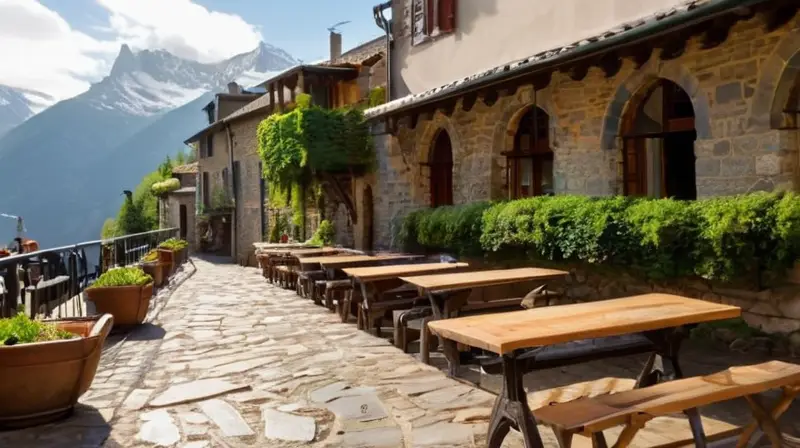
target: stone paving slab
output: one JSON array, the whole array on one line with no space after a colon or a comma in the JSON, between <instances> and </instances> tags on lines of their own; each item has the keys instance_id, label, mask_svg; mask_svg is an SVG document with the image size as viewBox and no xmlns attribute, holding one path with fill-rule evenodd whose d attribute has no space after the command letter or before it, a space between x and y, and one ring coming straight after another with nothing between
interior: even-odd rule
<instances>
[{"instance_id":1,"label":"stone paving slab","mask_svg":"<svg viewBox=\"0 0 800 448\"><path fill-rule=\"evenodd\" d=\"M293 293L269 285L256 270L194 259L198 271L161 304L161 311L152 325L141 328L122 341L113 341L105 352L94 384L71 419L42 427L0 434L0 446L27 447L223 447L430 447L484 447L493 394L446 377L442 370L441 357L434 357L439 367L423 365L415 357L395 349L389 342L357 330L353 324L342 324L336 315ZM625 358L525 377L529 392L609 376L631 377L639 360ZM648 446L679 433L689 434L685 419L663 419L636 438L634 446ZM464 375L493 391L499 380L465 368ZM503 446L513 448L522 446L520 435L512 431ZM557 446L551 431L540 428L546 446ZM574 446L588 446L579 438Z\"/></svg>"}]
</instances>

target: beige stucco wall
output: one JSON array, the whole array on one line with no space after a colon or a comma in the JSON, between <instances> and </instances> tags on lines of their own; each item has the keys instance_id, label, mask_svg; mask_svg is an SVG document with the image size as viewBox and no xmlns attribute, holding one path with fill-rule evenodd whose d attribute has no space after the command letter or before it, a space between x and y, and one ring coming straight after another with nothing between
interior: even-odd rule
<instances>
[{"instance_id":1,"label":"beige stucco wall","mask_svg":"<svg viewBox=\"0 0 800 448\"><path fill-rule=\"evenodd\" d=\"M458 0L455 32L415 46L411 46L410 31L411 17L410 6L412 0L393 1L392 15L395 29L395 42L392 54L393 98L424 91L515 60L599 34L624 22L632 21L678 4L679 0Z\"/></svg>"}]
</instances>

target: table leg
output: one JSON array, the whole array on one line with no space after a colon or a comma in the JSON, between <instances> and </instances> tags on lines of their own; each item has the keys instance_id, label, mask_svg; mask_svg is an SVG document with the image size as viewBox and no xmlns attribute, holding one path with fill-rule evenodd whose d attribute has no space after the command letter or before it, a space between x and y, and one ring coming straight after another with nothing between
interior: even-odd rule
<instances>
[{"instance_id":1,"label":"table leg","mask_svg":"<svg viewBox=\"0 0 800 448\"><path fill-rule=\"evenodd\" d=\"M489 426L487 441L488 448L499 448L509 431L513 427L519 430L523 437L525 448L544 448L534 417L527 403L527 396L523 387L523 370L516 358L516 353L503 355L503 383L500 393L495 401Z\"/></svg>"},{"instance_id":2,"label":"table leg","mask_svg":"<svg viewBox=\"0 0 800 448\"><path fill-rule=\"evenodd\" d=\"M370 313L371 296L368 293L366 283L362 281L359 281L362 294L361 312L362 318L360 321L360 325L358 329L363 330L367 330L371 329L371 319L368 317Z\"/></svg>"},{"instance_id":3,"label":"table leg","mask_svg":"<svg viewBox=\"0 0 800 448\"><path fill-rule=\"evenodd\" d=\"M644 335L653 342L656 347L656 351L652 353L645 365L637 380L636 387L639 388L654 385L660 381L665 372L663 362L665 358L668 360L673 371L675 379L679 379L684 377L679 358L681 345L688 334L686 327L680 327L667 330L648 332Z\"/></svg>"}]
</instances>

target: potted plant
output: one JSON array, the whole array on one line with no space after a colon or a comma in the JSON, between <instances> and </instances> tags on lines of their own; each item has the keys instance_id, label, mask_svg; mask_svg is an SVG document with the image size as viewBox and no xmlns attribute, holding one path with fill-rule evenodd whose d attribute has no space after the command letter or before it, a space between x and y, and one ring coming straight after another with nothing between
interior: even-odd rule
<instances>
[{"instance_id":1,"label":"potted plant","mask_svg":"<svg viewBox=\"0 0 800 448\"><path fill-rule=\"evenodd\" d=\"M108 313L114 316L114 321L120 325L133 325L142 323L146 315L153 292L153 278L138 267L123 267L110 270L102 274L90 287L86 289L87 299L94 302L98 313Z\"/></svg>"},{"instance_id":2,"label":"potted plant","mask_svg":"<svg viewBox=\"0 0 800 448\"><path fill-rule=\"evenodd\" d=\"M141 264L142 270L153 278L154 287L160 287L164 284L164 279L168 277L171 266L161 262L160 259L158 250L151 250L141 258L140 262Z\"/></svg>"},{"instance_id":3,"label":"potted plant","mask_svg":"<svg viewBox=\"0 0 800 448\"><path fill-rule=\"evenodd\" d=\"M46 321L31 320L22 313L13 318L0 319L0 397L0 430L20 428L50 422L69 415L80 397L90 387L96 372L105 340L113 324L113 317L107 314L86 318L75 318Z\"/></svg>"},{"instance_id":4,"label":"potted plant","mask_svg":"<svg viewBox=\"0 0 800 448\"><path fill-rule=\"evenodd\" d=\"M161 243L158 247L160 260L163 262L172 264L172 272L174 272L177 268L187 257L188 242L187 241L175 238L171 238Z\"/></svg>"}]
</instances>

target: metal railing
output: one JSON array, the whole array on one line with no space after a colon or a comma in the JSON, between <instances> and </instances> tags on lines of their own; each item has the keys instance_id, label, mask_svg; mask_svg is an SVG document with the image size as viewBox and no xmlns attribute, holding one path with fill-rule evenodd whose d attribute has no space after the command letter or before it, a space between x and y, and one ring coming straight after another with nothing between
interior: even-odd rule
<instances>
[{"instance_id":1,"label":"metal railing","mask_svg":"<svg viewBox=\"0 0 800 448\"><path fill-rule=\"evenodd\" d=\"M0 317L9 317L23 310L33 318L38 316L51 317L54 311L58 311L58 317L66 316L75 317L85 315L80 295L102 273L113 267L132 265L138 263L142 256L168 238L177 236L179 228L169 228L106 239L79 243L74 245L52 248L0 258Z\"/></svg>"}]
</instances>

